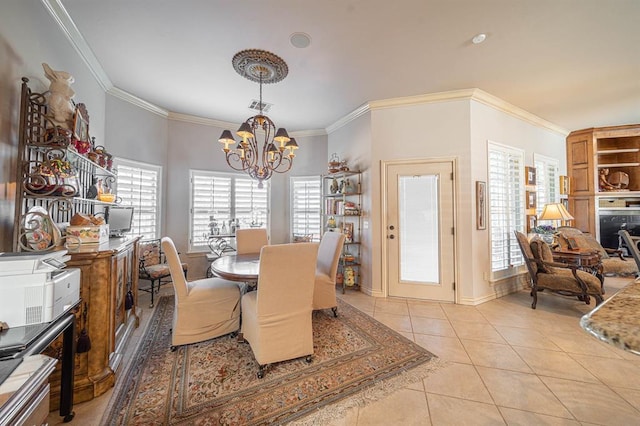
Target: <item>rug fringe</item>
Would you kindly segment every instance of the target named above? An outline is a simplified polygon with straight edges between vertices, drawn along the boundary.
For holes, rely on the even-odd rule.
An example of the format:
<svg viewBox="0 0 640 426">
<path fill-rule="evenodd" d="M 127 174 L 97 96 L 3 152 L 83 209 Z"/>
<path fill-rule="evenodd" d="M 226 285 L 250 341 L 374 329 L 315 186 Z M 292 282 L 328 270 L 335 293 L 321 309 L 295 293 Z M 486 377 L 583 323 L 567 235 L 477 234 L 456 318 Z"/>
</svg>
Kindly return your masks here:
<svg viewBox="0 0 640 426">
<path fill-rule="evenodd" d="M 315 412 L 306 416 L 303 418 L 289 423 L 290 425 L 301 426 L 311 426 L 324 425 L 330 422 L 342 419 L 346 416 L 349 410 L 356 407 L 362 408 L 404 388 L 411 384 L 424 379 L 430 374 L 435 371 L 451 364 L 450 362 L 434 357 L 428 362 L 412 369 L 403 371 L 397 376 L 376 382 L 374 385 L 364 390 L 359 393 L 337 403 L 322 407 Z"/>
</svg>

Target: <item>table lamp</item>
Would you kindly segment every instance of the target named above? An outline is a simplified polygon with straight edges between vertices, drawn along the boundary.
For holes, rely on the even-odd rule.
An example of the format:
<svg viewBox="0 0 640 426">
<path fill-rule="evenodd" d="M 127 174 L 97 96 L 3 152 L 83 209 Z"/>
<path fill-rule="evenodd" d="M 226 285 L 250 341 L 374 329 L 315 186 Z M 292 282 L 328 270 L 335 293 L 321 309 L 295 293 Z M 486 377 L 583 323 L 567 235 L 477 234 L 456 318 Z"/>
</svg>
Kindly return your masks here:
<svg viewBox="0 0 640 426">
<path fill-rule="evenodd" d="M 548 203 L 550 204 L 545 204 L 542 212 L 538 218 L 540 220 L 560 221 L 562 226 L 565 226 L 566 222 L 575 219 L 566 209 L 562 203 Z"/>
</svg>

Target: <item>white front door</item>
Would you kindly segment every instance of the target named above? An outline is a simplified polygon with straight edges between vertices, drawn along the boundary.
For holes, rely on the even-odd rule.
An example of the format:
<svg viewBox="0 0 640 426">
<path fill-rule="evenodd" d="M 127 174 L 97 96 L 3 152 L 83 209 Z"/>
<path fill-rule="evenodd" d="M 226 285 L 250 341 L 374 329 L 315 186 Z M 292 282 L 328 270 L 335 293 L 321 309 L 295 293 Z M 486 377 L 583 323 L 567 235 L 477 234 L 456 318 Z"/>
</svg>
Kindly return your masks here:
<svg viewBox="0 0 640 426">
<path fill-rule="evenodd" d="M 385 164 L 386 214 L 386 234 L 384 240 L 387 256 L 387 273 L 388 295 L 392 296 L 451 302 L 455 302 L 454 225 L 454 207 L 453 162 L 449 161 L 435 162 L 418 161 L 390 163 Z"/>
</svg>

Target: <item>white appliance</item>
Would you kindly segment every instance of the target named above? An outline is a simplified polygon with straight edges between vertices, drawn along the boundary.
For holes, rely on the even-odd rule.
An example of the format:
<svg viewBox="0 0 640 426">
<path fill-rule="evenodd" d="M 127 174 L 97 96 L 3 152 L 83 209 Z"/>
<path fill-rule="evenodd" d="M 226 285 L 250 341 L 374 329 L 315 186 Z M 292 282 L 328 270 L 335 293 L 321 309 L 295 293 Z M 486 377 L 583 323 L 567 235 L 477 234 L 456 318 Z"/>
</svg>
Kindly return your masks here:
<svg viewBox="0 0 640 426">
<path fill-rule="evenodd" d="M 0 253 L 0 321 L 4 321 L 11 327 L 16 327 L 53 321 L 80 299 L 80 269 L 75 268 L 63 269 L 66 265 L 64 262 L 70 259 L 65 249 L 57 252 L 39 253 Z"/>
</svg>

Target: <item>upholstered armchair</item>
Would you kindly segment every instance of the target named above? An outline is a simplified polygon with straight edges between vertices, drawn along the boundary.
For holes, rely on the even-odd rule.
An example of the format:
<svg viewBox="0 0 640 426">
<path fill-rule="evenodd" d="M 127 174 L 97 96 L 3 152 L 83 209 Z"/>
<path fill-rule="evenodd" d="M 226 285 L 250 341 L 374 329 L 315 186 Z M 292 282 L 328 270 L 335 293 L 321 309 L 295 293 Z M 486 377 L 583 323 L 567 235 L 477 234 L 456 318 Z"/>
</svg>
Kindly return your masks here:
<svg viewBox="0 0 640 426">
<path fill-rule="evenodd" d="M 630 261 L 625 258 L 621 250 L 610 248 L 604 248 L 590 233 L 584 233 L 575 227 L 563 226 L 557 229 L 558 235 L 558 243 L 562 249 L 574 248 L 585 249 L 591 249 L 599 252 L 601 256 L 604 276 L 610 276 L 614 275 L 625 276 L 634 275 L 638 274 L 638 268 L 635 262 Z M 568 243 L 570 238 L 573 244 Z M 576 247 L 572 247 L 575 243 Z"/>
<path fill-rule="evenodd" d="M 338 232 L 326 232 L 323 236 L 319 246 L 316 267 L 313 302 L 313 309 L 316 310 L 331 308 L 335 317 L 337 317 L 336 282 L 336 278 L 339 260 L 345 239 L 345 235 Z"/>
<path fill-rule="evenodd" d="M 514 231 L 531 279 L 531 294 L 533 298 L 532 309 L 536 309 L 538 292 L 546 290 L 567 296 L 575 296 L 581 301 L 590 304 L 590 296 L 594 297 L 597 306 L 603 300 L 600 280 L 596 276 L 584 271 L 579 270 L 577 266 L 554 262 L 552 253 L 549 245 L 540 239 L 535 238 L 529 242 L 526 235 L 518 231 Z"/>
<path fill-rule="evenodd" d="M 627 230 L 620 230 L 618 233 L 624 242 L 633 258 L 638 269 L 640 269 L 640 250 L 638 246 L 640 242 L 640 237 L 636 236 L 632 236 Z M 638 276 L 636 272 L 636 279 L 638 279 Z"/>
<path fill-rule="evenodd" d="M 260 271 L 256 290 L 243 295 L 241 300 L 242 316 L 242 336 L 249 344 L 259 365 L 258 378 L 263 378 L 265 367 L 269 364 L 305 356 L 307 362 L 311 362 L 313 351 L 312 308 L 316 260 L 318 252 L 318 244 L 312 243 L 291 243 L 262 247 L 260 258 Z"/>
<path fill-rule="evenodd" d="M 238 285 L 234 282 L 218 278 L 208 278 L 187 282 L 183 272 L 178 253 L 172 240 L 165 236 L 162 240 L 162 246 L 167 258 L 175 293 L 174 309 L 172 331 L 172 351 L 178 346 L 202 341 L 238 331 L 240 322 L 240 291 Z"/>
<path fill-rule="evenodd" d="M 260 253 L 261 247 L 268 245 L 268 241 L 267 230 L 263 228 L 247 228 L 245 229 L 240 229 L 236 230 L 236 248 L 237 254 Z"/>
<path fill-rule="evenodd" d="M 154 295 L 159 292 L 160 286 L 169 282 L 170 274 L 169 266 L 166 262 L 165 256 L 161 247 L 161 243 L 159 239 L 154 239 L 139 242 L 139 268 L 138 275 L 140 280 L 147 280 L 151 283 L 150 287 L 140 287 L 139 290 L 143 291 L 150 292 L 151 296 L 150 308 L 154 307 Z M 181 267 L 185 276 L 187 275 L 188 263 L 181 263 Z"/>
</svg>

